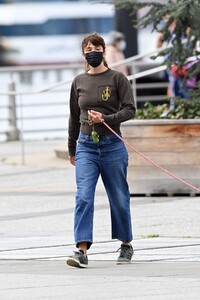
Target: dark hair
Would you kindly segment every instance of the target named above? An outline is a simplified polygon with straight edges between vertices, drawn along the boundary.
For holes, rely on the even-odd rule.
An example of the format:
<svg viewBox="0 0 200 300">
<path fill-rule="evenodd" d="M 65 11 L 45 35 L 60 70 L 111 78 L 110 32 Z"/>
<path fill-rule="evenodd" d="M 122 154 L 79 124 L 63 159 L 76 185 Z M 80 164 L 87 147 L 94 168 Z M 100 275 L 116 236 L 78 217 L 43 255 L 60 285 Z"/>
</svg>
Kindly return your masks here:
<svg viewBox="0 0 200 300">
<path fill-rule="evenodd" d="M 95 46 L 102 46 L 103 50 L 104 53 L 106 48 L 104 39 L 97 33 L 96 32 L 91 34 L 86 35 L 82 41 L 81 47 L 82 49 L 82 54 L 84 54 L 84 50 L 88 44 L 89 43 L 93 44 Z M 108 67 L 108 65 L 105 59 L 104 60 L 103 58 L 104 66 Z M 90 65 L 86 64 L 86 70 L 89 70 L 89 66 Z"/>
</svg>

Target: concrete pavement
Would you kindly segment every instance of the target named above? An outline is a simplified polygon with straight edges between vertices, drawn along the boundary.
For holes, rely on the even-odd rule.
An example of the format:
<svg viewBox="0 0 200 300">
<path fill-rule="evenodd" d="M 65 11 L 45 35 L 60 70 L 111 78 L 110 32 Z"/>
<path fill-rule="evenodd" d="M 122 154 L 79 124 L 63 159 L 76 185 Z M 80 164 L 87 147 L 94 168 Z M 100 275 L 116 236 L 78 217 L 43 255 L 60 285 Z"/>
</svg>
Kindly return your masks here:
<svg viewBox="0 0 200 300">
<path fill-rule="evenodd" d="M 65 141 L 49 141 L 25 142 L 25 165 L 21 164 L 21 146 L 20 142 L 0 143 L 0 291 L 0 299 L 104 299 L 134 299 L 143 300 L 200 299 L 200 197 L 139 197 L 131 198 L 131 207 L 134 237 L 133 244 L 135 252 L 132 264 L 125 266 L 119 266 L 115 263 L 120 245 L 119 241 L 110 239 L 110 215 L 106 195 L 101 180 L 99 180 L 95 203 L 94 232 L 94 244 L 88 254 L 89 260 L 89 268 L 85 270 L 70 268 L 66 264 L 64 259 L 74 251 L 73 232 L 73 216 L 75 187 L 74 168 L 66 161 L 55 157 L 54 150 L 60 145 L 64 145 Z"/>
</svg>

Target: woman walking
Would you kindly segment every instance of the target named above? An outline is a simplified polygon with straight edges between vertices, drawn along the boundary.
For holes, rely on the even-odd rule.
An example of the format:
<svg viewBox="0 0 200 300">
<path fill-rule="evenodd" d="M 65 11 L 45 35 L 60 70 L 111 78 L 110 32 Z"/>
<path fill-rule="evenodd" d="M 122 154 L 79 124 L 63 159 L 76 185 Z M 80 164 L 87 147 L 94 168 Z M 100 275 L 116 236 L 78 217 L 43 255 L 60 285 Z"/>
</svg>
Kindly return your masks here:
<svg viewBox="0 0 200 300">
<path fill-rule="evenodd" d="M 87 267 L 88 263 L 87 251 L 91 246 L 93 242 L 93 221 L 95 189 L 99 176 L 101 176 L 109 201 L 111 213 L 112 235 L 112 239 L 117 239 L 121 241 L 120 253 L 116 263 L 130 263 L 133 253 L 133 248 L 131 244 L 132 236 L 132 232 L 130 206 L 130 194 L 127 179 L 128 154 L 124 143 L 109 130 L 101 121 L 104 121 L 115 131 L 120 135 L 120 123 L 133 118 L 135 114 L 135 108 L 132 90 L 130 84 L 125 75 L 120 72 L 109 69 L 105 59 L 105 42 L 103 38 L 96 33 L 85 36 L 82 42 L 82 52 L 86 65 L 86 72 L 76 76 L 72 83 L 70 97 L 70 111 L 68 135 L 68 147 L 70 163 L 76 167 L 76 185 L 77 183 L 75 214 L 74 215 L 74 236 L 77 249 L 73 256 L 68 257 L 66 262 L 69 266 L 80 267 Z"/>
</svg>

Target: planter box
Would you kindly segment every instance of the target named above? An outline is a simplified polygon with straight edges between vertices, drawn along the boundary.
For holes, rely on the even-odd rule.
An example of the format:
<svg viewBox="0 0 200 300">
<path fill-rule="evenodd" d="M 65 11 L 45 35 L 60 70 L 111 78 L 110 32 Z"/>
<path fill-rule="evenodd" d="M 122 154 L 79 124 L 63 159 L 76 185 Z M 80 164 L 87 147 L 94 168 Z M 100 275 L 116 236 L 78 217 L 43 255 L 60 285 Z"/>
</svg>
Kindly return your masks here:
<svg viewBox="0 0 200 300">
<path fill-rule="evenodd" d="M 128 121 L 122 124 L 121 128 L 123 136 L 127 142 L 128 142 L 145 155 L 172 173 L 199 188 L 200 188 L 200 119 L 193 119 L 191 120 L 134 120 Z M 128 179 L 130 186 L 130 190 L 131 194 L 189 194 L 197 194 L 198 192 L 180 182 L 158 169 L 150 163 L 145 160 L 141 157 L 133 150 L 130 147 L 126 146 L 129 153 L 129 158 Z"/>
</svg>

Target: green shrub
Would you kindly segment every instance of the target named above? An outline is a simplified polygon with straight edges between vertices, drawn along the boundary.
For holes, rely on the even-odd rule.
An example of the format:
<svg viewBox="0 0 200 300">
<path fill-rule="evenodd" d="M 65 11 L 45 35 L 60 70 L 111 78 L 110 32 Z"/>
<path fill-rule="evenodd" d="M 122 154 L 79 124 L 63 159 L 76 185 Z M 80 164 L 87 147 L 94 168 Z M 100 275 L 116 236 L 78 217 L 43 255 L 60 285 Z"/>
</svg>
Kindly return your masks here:
<svg viewBox="0 0 200 300">
<path fill-rule="evenodd" d="M 156 105 L 151 104 L 153 103 L 147 102 L 145 103 L 144 108 L 139 109 L 137 110 L 136 119 L 189 119 L 199 119 L 200 117 L 200 102 L 198 99 L 190 101 L 176 98 L 175 100 L 174 98 L 175 107 L 172 111 L 168 109 L 168 104 Z"/>
</svg>

